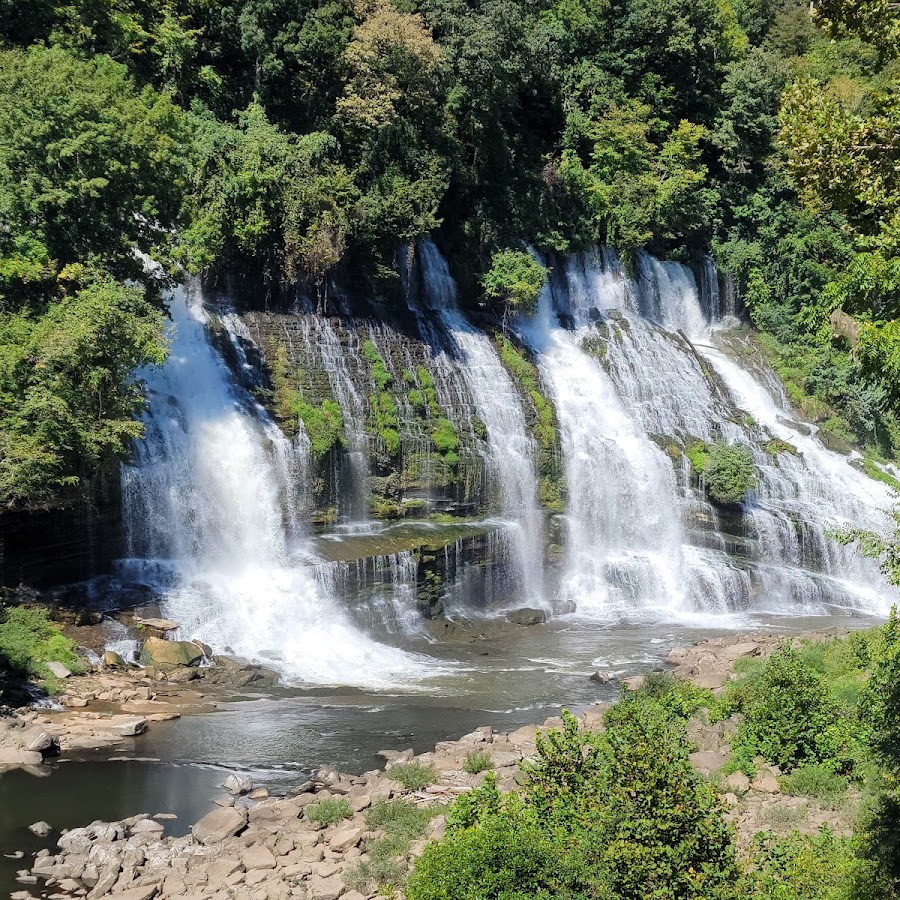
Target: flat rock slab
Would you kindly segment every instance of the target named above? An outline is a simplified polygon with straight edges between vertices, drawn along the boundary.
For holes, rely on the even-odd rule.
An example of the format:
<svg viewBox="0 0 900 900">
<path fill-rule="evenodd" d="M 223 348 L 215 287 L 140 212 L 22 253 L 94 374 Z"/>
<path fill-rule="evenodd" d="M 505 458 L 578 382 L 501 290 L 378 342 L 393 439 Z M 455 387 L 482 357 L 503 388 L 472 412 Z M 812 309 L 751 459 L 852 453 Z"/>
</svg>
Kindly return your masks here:
<svg viewBox="0 0 900 900">
<path fill-rule="evenodd" d="M 690 754 L 689 759 L 694 768 L 702 774 L 711 774 L 718 771 L 725 766 L 728 760 L 728 754 L 723 751 L 701 751 Z"/>
<path fill-rule="evenodd" d="M 45 662 L 46 666 L 55 677 L 62 679 L 70 677 L 72 673 L 66 666 L 59 662 L 55 661 Z"/>
<path fill-rule="evenodd" d="M 151 628 L 160 631 L 165 632 L 177 630 L 180 626 L 178 622 L 162 618 L 152 618 L 144 618 L 136 619 L 134 624 L 139 627 Z"/>
<path fill-rule="evenodd" d="M 241 862 L 247 870 L 262 869 L 274 869 L 276 866 L 276 858 L 268 848 L 262 845 L 255 845 L 244 851 L 241 855 Z"/>
<path fill-rule="evenodd" d="M 123 891 L 111 893 L 108 896 L 117 900 L 150 900 L 157 895 L 159 889 L 157 885 L 150 885 L 150 886 L 130 888 Z"/>
<path fill-rule="evenodd" d="M 336 874 L 328 878 L 322 878 L 313 874 L 308 883 L 308 897 L 312 900 L 337 900 L 345 890 L 345 886 L 341 876 Z"/>
<path fill-rule="evenodd" d="M 192 826 L 192 834 L 195 840 L 201 844 L 206 845 L 214 844 L 235 835 L 247 824 L 248 814 L 245 807 L 227 807 L 213 810 Z"/>
</svg>

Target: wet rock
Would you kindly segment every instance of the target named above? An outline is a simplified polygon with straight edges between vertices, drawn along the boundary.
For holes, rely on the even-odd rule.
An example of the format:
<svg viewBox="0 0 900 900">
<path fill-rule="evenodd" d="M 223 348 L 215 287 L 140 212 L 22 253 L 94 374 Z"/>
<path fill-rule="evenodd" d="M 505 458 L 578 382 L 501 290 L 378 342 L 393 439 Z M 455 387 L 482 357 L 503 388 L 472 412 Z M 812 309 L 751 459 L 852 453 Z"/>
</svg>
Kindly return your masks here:
<svg viewBox="0 0 900 900">
<path fill-rule="evenodd" d="M 547 616 L 544 610 L 536 608 L 523 607 L 512 611 L 507 614 L 506 618 L 510 623 L 521 626 L 532 626 L 546 622 Z"/>
<path fill-rule="evenodd" d="M 104 666 L 110 668 L 125 668 L 126 664 L 121 655 L 111 650 L 107 650 L 103 653 L 102 660 Z"/>
<path fill-rule="evenodd" d="M 219 808 L 209 813 L 205 816 L 192 827 L 192 835 L 197 842 L 204 845 L 212 845 L 235 835 L 246 826 L 248 819 L 248 814 L 245 807 L 233 807 L 229 808 Z"/>
<path fill-rule="evenodd" d="M 52 830 L 51 826 L 46 821 L 38 821 L 29 826 L 28 830 L 38 836 L 43 837 L 47 836 Z"/>
<path fill-rule="evenodd" d="M 198 644 L 188 641 L 171 641 L 149 636 L 144 643 L 141 652 L 141 661 L 146 665 L 153 664 L 159 666 L 184 666 L 189 667 L 198 665 L 203 657 L 203 650 Z"/>
<path fill-rule="evenodd" d="M 154 632 L 166 633 L 176 630 L 180 627 L 179 623 L 172 620 L 161 618 L 137 618 L 134 623 L 137 627 L 150 630 Z"/>
<path fill-rule="evenodd" d="M 113 716 L 110 721 L 118 733 L 124 736 L 136 736 L 142 734 L 147 728 L 147 719 L 142 716 Z"/>
<path fill-rule="evenodd" d="M 613 679 L 608 673 L 604 673 L 599 671 L 595 671 L 590 677 L 591 681 L 601 684 L 607 684 Z"/>
<path fill-rule="evenodd" d="M 253 783 L 252 778 L 248 775 L 240 775 L 236 773 L 232 773 L 226 779 L 223 785 L 224 789 L 231 795 L 237 795 L 248 794 L 253 788 Z"/>
</svg>

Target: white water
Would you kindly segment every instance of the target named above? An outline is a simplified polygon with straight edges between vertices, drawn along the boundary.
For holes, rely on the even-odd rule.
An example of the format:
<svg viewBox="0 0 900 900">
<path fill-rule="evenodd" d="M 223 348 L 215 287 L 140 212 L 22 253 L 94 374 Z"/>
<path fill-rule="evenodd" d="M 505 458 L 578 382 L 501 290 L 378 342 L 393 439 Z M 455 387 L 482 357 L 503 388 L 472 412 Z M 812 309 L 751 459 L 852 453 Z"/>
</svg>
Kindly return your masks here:
<svg viewBox="0 0 900 900">
<path fill-rule="evenodd" d="M 614 254 L 607 250 L 570 257 L 545 288 L 535 320 L 518 325 L 537 354 L 539 369 L 552 395 L 560 424 L 568 491 L 566 556 L 560 589 L 561 598 L 575 602 L 581 614 L 600 619 L 637 615 L 665 619 L 706 619 L 710 614 L 753 609 L 795 614 L 824 612 L 832 604 L 880 614 L 887 610 L 891 594 L 873 564 L 829 538 L 828 530 L 847 522 L 879 528 L 892 499 L 885 488 L 785 422 L 792 415 L 779 408 L 762 383 L 713 346 L 713 328 L 703 308 L 693 275 L 687 267 L 639 255 L 636 280 L 629 279 Z M 720 513 L 690 486 L 686 459 L 669 459 L 662 448 L 675 439 L 723 440 L 750 447 L 759 476 L 759 486 L 742 508 L 742 533 L 733 538 L 720 528 Z M 772 436 L 791 442 L 800 453 L 771 455 L 762 446 Z M 709 304 L 718 315 L 721 304 L 716 290 Z M 726 548 L 741 541 L 740 561 Z M 743 413 L 751 413 L 756 423 L 741 424 Z M 703 366 L 712 366 L 720 381 L 709 377 Z"/>
<path fill-rule="evenodd" d="M 131 559 L 128 568 L 163 590 L 165 614 L 181 623 L 183 636 L 200 638 L 218 649 L 274 666 L 290 680 L 323 684 L 355 684 L 366 687 L 419 686 L 428 662 L 366 638 L 316 576 L 316 560 L 290 536 L 303 530 L 293 498 L 291 457 L 305 450 L 302 442 L 286 448 L 279 439 L 280 431 L 235 383 L 209 341 L 201 299 L 178 290 L 169 303 L 174 327 L 170 358 L 163 367 L 143 373 L 151 398 L 144 439 L 137 443 L 136 463 L 123 469 L 123 493 Z"/>
<path fill-rule="evenodd" d="M 430 239 L 420 242 L 418 249 L 427 302 L 437 314 L 456 347 L 462 372 L 474 401 L 478 415 L 486 427 L 490 466 L 501 488 L 503 512 L 511 527 L 511 542 L 519 600 L 533 605 L 546 606 L 543 575 L 544 537 L 543 514 L 538 501 L 534 443 L 527 430 L 521 401 L 489 337 L 470 323 L 458 308 L 456 286 L 449 272 L 446 261 Z"/>
</svg>

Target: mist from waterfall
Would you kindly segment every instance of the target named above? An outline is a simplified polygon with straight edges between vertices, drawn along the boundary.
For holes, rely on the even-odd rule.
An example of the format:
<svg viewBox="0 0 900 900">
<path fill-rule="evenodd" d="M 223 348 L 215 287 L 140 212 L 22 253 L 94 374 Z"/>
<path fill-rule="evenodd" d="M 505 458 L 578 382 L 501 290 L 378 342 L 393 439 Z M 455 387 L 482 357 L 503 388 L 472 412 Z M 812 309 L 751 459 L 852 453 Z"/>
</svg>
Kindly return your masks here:
<svg viewBox="0 0 900 900">
<path fill-rule="evenodd" d="M 531 346 L 559 417 L 568 493 L 567 530 L 560 596 L 575 603 L 581 615 L 604 619 L 635 615 L 667 620 L 703 620 L 711 614 L 754 609 L 793 614 L 825 612 L 830 605 L 883 613 L 892 594 L 872 562 L 832 540 L 831 529 L 850 523 L 879 528 L 892 501 L 887 489 L 850 465 L 847 459 L 827 450 L 787 408 L 781 408 L 756 376 L 736 363 L 716 346 L 716 328 L 733 309 L 723 309 L 714 272 L 704 274 L 709 293 L 702 299 L 690 268 L 638 253 L 636 275 L 630 278 L 614 251 L 604 249 L 570 256 L 553 273 L 541 296 L 538 315 L 517 325 Z M 759 485 L 739 510 L 722 511 L 691 485 L 688 459 L 671 448 L 694 441 L 737 443 L 752 451 Z M 791 443 L 799 452 L 769 452 L 765 446 L 773 437 Z"/>
<path fill-rule="evenodd" d="M 379 643 L 361 632 L 328 588 L 328 579 L 317 577 L 322 568 L 303 543 L 305 506 L 299 503 L 295 480 L 309 469 L 308 440 L 289 441 L 256 402 L 236 382 L 209 340 L 208 320 L 198 293 L 178 289 L 169 301 L 172 321 L 171 355 L 164 366 L 143 372 L 150 399 L 144 438 L 137 443 L 134 464 L 122 468 L 123 498 L 130 559 L 123 562 L 123 570 L 134 579 L 152 583 L 162 595 L 165 614 L 180 623 L 182 636 L 204 640 L 214 648 L 275 667 L 290 680 L 320 684 L 355 684 L 367 687 L 417 685 L 427 670 L 428 660 Z"/>
</svg>

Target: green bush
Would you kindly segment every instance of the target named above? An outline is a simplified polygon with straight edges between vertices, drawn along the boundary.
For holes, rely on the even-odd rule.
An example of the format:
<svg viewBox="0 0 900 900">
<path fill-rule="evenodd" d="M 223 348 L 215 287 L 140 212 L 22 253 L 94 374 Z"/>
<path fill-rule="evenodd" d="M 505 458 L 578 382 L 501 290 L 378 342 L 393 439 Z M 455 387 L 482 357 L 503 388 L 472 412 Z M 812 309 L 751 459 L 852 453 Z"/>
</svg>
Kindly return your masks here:
<svg viewBox="0 0 900 900">
<path fill-rule="evenodd" d="M 479 789 L 461 796 L 450 811 L 445 839 L 427 846 L 407 886 L 408 900 L 476 900 L 542 898 L 614 898 L 618 900 L 693 898 L 720 900 L 732 899 L 738 875 L 731 838 L 715 793 L 691 768 L 683 725 L 674 720 L 652 698 L 635 694 L 618 703 L 607 716 L 607 731 L 602 735 L 581 731 L 576 719 L 564 711 L 564 729 L 551 731 L 538 741 L 536 761 L 523 766 L 522 794 L 501 795 L 491 773 Z"/>
<path fill-rule="evenodd" d="M 388 772 L 390 778 L 399 782 L 410 790 L 420 790 L 433 783 L 438 776 L 436 767 L 432 765 L 424 765 L 417 762 L 395 765 Z"/>
<path fill-rule="evenodd" d="M 701 474 L 702 480 L 712 499 L 721 504 L 736 504 L 742 502 L 748 493 L 756 484 L 756 478 L 751 451 L 744 447 L 717 442 L 711 446 L 702 465 Z"/>
<path fill-rule="evenodd" d="M 483 278 L 482 283 L 486 296 L 503 302 L 506 311 L 513 310 L 528 313 L 534 312 L 541 291 L 548 277 L 548 271 L 527 252 L 520 250 L 506 249 L 494 253 L 491 260 L 491 266 Z"/>
<path fill-rule="evenodd" d="M 840 715 L 838 707 L 829 694 L 827 682 L 803 660 L 797 651 L 786 645 L 775 652 L 762 668 L 728 688 L 722 712 L 737 711 L 744 714 L 731 749 L 747 760 L 758 754 L 787 772 L 801 765 L 823 764 L 833 772 L 846 772 L 852 769 L 858 745 L 851 722 Z"/>
<path fill-rule="evenodd" d="M 851 842 L 834 836 L 826 827 L 816 835 L 807 836 L 794 831 L 788 837 L 778 838 L 766 831 L 757 835 L 751 848 L 747 873 L 741 881 L 741 894 L 755 900 L 843 900 L 848 897 L 848 890 L 855 867 Z"/>
<path fill-rule="evenodd" d="M 336 823 L 352 816 L 353 810 L 348 800 L 343 797 L 338 798 L 327 798 L 319 802 L 306 807 L 305 815 L 308 820 L 327 826 Z"/>
<path fill-rule="evenodd" d="M 702 708 L 712 706 L 716 700 L 710 690 L 700 688 L 689 682 L 675 677 L 669 673 L 661 672 L 654 672 L 647 675 L 641 687 L 635 692 L 638 696 L 647 698 L 659 704 L 668 714 L 681 719 L 686 719 Z"/>
<path fill-rule="evenodd" d="M 76 643 L 63 635 L 49 619 L 47 611 L 39 608 L 11 607 L 0 611 L 0 670 L 5 669 L 21 677 L 48 680 L 53 678 L 45 663 L 53 661 L 60 662 L 74 673 L 84 672 L 84 668 L 78 658 Z"/>
<path fill-rule="evenodd" d="M 471 751 L 467 754 L 463 765 L 464 771 L 473 775 L 493 768 L 493 761 L 491 755 L 486 751 L 481 750 L 477 751 Z"/>
</svg>

